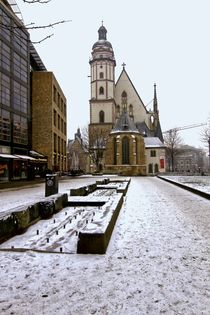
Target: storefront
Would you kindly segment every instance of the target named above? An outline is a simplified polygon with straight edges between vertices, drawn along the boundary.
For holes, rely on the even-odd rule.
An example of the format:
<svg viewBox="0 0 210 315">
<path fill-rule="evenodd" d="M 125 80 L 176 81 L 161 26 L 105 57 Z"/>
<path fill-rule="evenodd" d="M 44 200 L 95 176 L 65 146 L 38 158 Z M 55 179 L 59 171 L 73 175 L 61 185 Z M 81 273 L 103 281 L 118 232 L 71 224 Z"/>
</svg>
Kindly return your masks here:
<svg viewBox="0 0 210 315">
<path fill-rule="evenodd" d="M 17 158 L 13 155 L 0 153 L 0 181 L 9 181 L 10 179 L 11 173 L 12 175 L 13 161 Z"/>
</svg>

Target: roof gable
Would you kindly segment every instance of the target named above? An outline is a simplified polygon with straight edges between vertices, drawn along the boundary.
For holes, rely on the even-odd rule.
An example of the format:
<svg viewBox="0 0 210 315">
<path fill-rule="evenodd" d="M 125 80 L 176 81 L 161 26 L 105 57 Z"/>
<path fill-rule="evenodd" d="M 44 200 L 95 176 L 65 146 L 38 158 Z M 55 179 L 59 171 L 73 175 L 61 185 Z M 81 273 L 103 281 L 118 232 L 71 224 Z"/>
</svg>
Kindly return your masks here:
<svg viewBox="0 0 210 315">
<path fill-rule="evenodd" d="M 123 81 L 123 85 L 125 85 L 125 80 L 126 82 L 126 86 L 131 88 L 136 95 L 136 96 L 140 103 L 140 105 L 142 105 L 147 113 L 148 113 L 148 111 L 145 106 L 135 87 L 132 82 L 129 76 L 124 68 L 123 69 L 116 83 L 115 88 L 116 86 L 116 92 L 118 88 Z"/>
</svg>

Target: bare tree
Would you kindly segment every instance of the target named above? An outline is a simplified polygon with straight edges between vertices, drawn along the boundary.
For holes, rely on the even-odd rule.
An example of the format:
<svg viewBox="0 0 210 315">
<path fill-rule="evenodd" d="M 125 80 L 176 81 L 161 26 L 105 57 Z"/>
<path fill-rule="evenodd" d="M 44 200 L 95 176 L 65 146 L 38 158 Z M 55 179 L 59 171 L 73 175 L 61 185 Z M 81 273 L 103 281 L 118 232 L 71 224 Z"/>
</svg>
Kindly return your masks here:
<svg viewBox="0 0 210 315">
<path fill-rule="evenodd" d="M 103 167 L 102 166 L 104 158 L 104 155 L 106 144 L 107 139 L 106 134 L 102 128 L 100 129 L 97 127 L 92 127 L 89 131 L 87 127 L 82 128 L 82 136 L 83 142 L 87 149 L 89 153 L 91 160 L 91 161 L 95 166 L 96 173 L 101 171 Z"/>
<path fill-rule="evenodd" d="M 16 35 L 14 36 L 18 36 L 15 32 L 15 29 L 25 29 L 29 31 L 31 30 L 48 29 L 53 28 L 58 25 L 61 24 L 66 23 L 72 21 L 70 20 L 63 20 L 54 22 L 44 25 L 34 25 L 36 24 L 32 22 L 32 23 L 25 25 L 20 25 L 12 26 L 9 24 L 2 23 L 1 19 L 0 21 L 0 28 L 4 29 L 8 29 Z M 53 0 L 22 0 L 24 3 L 29 4 L 36 4 L 34 3 L 41 4 L 47 4 Z M 42 42 L 49 38 L 50 38 L 55 34 L 50 34 L 40 40 L 35 42 L 31 41 L 33 44 L 37 44 Z M 8 2 L 7 4 L 7 0 L 4 0 L 7 6 L 10 6 Z"/>
<path fill-rule="evenodd" d="M 201 140 L 208 149 L 208 153 L 210 157 L 210 124 L 208 124 L 208 126 L 204 128 L 201 132 Z"/>
<path fill-rule="evenodd" d="M 182 145 L 182 140 L 179 134 L 178 129 L 174 128 L 165 133 L 164 138 L 164 142 L 166 146 L 166 154 L 168 162 L 168 167 L 173 173 L 174 171 L 174 166 L 175 158 L 176 154 L 178 154 L 181 143 Z"/>
</svg>

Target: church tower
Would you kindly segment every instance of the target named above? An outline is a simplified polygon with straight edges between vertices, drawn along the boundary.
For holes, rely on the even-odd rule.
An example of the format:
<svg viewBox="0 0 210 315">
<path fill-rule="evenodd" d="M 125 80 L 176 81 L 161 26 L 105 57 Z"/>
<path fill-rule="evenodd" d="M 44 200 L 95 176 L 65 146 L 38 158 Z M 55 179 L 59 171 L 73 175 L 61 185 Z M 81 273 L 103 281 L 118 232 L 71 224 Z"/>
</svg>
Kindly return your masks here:
<svg viewBox="0 0 210 315">
<path fill-rule="evenodd" d="M 90 145 L 94 146 L 94 135 L 102 135 L 106 138 L 111 130 L 115 122 L 115 102 L 114 98 L 115 90 L 115 68 L 116 64 L 115 60 L 114 53 L 111 43 L 107 39 L 107 31 L 102 22 L 102 26 L 98 29 L 98 41 L 93 44 L 92 51 L 92 57 L 89 62 L 90 66 L 90 83 L 91 87 L 90 110 L 90 116 L 89 135 Z"/>
</svg>

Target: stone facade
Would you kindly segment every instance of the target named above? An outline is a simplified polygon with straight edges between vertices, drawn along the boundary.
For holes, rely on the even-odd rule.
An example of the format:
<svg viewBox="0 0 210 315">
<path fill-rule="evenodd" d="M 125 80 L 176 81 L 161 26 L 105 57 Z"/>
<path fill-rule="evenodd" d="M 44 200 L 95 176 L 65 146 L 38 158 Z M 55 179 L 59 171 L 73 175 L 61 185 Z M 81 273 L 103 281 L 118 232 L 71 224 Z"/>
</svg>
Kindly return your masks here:
<svg viewBox="0 0 210 315">
<path fill-rule="evenodd" d="M 90 167 L 89 154 L 88 150 L 86 149 L 84 145 L 81 137 L 80 132 L 77 132 L 74 139 L 68 141 L 68 151 L 67 155 L 68 157 L 67 164 L 67 168 L 70 173 L 74 175 L 75 174 L 76 175 L 80 173 L 89 173 L 90 169 L 88 168 Z"/>
<path fill-rule="evenodd" d="M 104 153 L 99 170 L 107 172 L 129 175 L 145 175 L 150 173 L 151 169 L 151 164 L 155 165 L 152 173 L 165 170 L 165 159 L 163 139 L 159 118 L 159 114 L 156 91 L 156 85 L 154 85 L 154 89 L 153 110 L 148 110 L 141 99 L 125 69 L 125 64 L 122 65 L 123 69 L 116 83 L 115 82 L 115 69 L 116 63 L 113 49 L 111 43 L 106 39 L 107 29 L 102 25 L 98 31 L 99 35 L 98 40 L 92 47 L 92 57 L 90 61 L 91 92 L 90 107 L 89 141 L 90 145 L 94 147 L 95 136 L 101 133 L 103 139 Z M 160 143 L 155 149 L 158 153 L 155 158 L 155 162 L 150 160 L 147 151 L 145 143 L 146 137 L 151 137 L 158 138 Z"/>
<path fill-rule="evenodd" d="M 32 148 L 48 157 L 48 168 L 53 171 L 67 171 L 66 143 L 67 139 L 66 132 L 66 99 L 57 81 L 52 72 L 43 72 L 35 71 L 31 73 L 32 89 Z"/>
<path fill-rule="evenodd" d="M 124 133 L 112 134 L 111 133 L 106 145 L 105 160 L 105 168 L 107 172 L 123 175 L 146 175 L 146 171 L 145 150 L 144 141 L 142 136 L 138 134 L 126 133 Z M 128 163 L 123 162 L 123 139 L 128 139 L 128 147 L 129 145 L 128 154 Z"/>
</svg>

